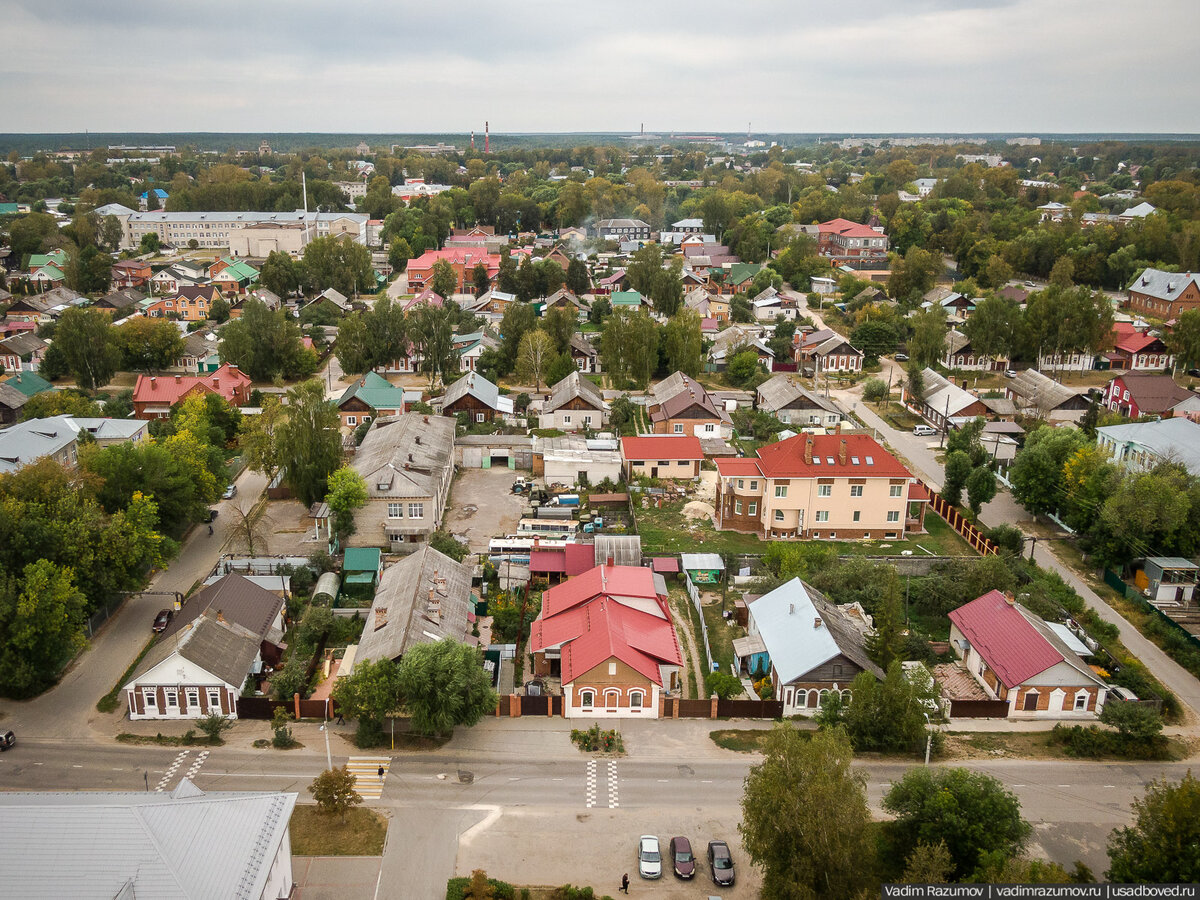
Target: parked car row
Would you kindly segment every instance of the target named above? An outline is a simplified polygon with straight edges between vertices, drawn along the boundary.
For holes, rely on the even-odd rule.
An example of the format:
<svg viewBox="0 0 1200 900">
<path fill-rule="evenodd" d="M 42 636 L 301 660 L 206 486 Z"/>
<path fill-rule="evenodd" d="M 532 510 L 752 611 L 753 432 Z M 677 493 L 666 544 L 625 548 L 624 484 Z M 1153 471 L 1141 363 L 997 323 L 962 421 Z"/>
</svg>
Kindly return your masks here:
<svg viewBox="0 0 1200 900">
<path fill-rule="evenodd" d="M 722 840 L 711 840 L 707 847 L 707 859 L 709 874 L 714 884 L 721 886 L 732 886 L 735 880 L 735 872 L 732 857 L 727 843 Z M 687 881 L 696 875 L 696 861 L 689 839 L 683 836 L 675 836 L 668 843 L 668 857 L 674 876 Z M 638 871 L 642 878 L 656 879 L 662 876 L 664 862 L 657 835 L 641 835 L 638 845 Z"/>
</svg>

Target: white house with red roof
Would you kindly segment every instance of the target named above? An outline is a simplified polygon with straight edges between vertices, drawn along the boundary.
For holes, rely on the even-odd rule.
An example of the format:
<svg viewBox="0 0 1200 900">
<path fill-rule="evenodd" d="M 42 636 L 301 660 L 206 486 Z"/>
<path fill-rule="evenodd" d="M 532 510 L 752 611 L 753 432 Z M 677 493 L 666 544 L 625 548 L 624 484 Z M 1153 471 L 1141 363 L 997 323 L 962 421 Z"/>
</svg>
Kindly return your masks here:
<svg viewBox="0 0 1200 900">
<path fill-rule="evenodd" d="M 929 496 L 905 466 L 870 436 L 853 434 L 799 435 L 759 448 L 757 458 L 716 458 L 718 473 L 715 524 L 718 529 L 758 534 L 763 539 L 828 539 L 833 540 L 900 539 L 908 532 L 922 532 L 924 512 Z"/>
<path fill-rule="evenodd" d="M 1161 372 L 1174 366 L 1175 358 L 1162 338 L 1146 329 L 1140 329 L 1132 323 L 1121 322 L 1114 325 L 1113 329 L 1114 349 L 1102 355 L 1110 362 L 1110 369 L 1146 372 Z"/>
<path fill-rule="evenodd" d="M 972 676 L 991 698 L 1009 702 L 1008 719 L 1044 719 L 1095 718 L 1102 710 L 1109 687 L 1081 658 L 1091 651 L 1066 625 L 1048 623 L 1000 591 L 993 590 L 950 613 L 950 642 Z"/>
<path fill-rule="evenodd" d="M 670 611 L 665 581 L 648 568 L 604 564 L 593 568 L 543 593 L 541 613 L 532 625 L 530 644 L 536 675 L 561 678 L 565 718 L 658 718 L 663 695 L 679 690 L 682 656 Z"/>
<path fill-rule="evenodd" d="M 665 435 L 622 437 L 622 457 L 627 478 L 642 476 L 661 479 L 691 479 L 699 476 L 704 455 L 700 439 L 694 435 Z"/>
</svg>

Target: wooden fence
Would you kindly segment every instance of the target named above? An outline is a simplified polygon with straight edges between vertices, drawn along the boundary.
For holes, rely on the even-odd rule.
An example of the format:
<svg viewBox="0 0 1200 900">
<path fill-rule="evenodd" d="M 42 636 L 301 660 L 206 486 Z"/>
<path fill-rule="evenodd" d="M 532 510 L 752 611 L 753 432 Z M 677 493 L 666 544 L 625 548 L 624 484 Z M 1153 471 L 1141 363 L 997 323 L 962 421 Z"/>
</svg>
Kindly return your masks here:
<svg viewBox="0 0 1200 900">
<path fill-rule="evenodd" d="M 1008 716 L 1009 702 L 1002 700 L 961 700 L 951 699 L 950 704 L 950 710 L 949 714 L 951 718 L 1004 718 Z"/>
<path fill-rule="evenodd" d="M 718 700 L 717 707 L 717 715 L 721 718 L 761 718 L 774 719 L 783 717 L 784 707 L 782 701 L 760 700 Z"/>
<path fill-rule="evenodd" d="M 981 555 L 994 555 L 999 553 L 999 548 L 987 539 L 985 535 L 968 520 L 962 514 L 958 509 L 950 504 L 938 493 L 918 479 L 918 483 L 930 493 L 930 508 L 940 516 Z"/>
<path fill-rule="evenodd" d="M 276 700 L 264 697 L 243 697 L 238 699 L 237 709 L 239 718 L 269 720 L 273 718 L 276 709 L 282 708 L 295 715 L 297 711 L 297 701 L 293 700 L 288 701 Z M 327 700 L 298 700 L 299 719 L 316 719 L 335 718 L 337 714 L 333 699 Z"/>
</svg>

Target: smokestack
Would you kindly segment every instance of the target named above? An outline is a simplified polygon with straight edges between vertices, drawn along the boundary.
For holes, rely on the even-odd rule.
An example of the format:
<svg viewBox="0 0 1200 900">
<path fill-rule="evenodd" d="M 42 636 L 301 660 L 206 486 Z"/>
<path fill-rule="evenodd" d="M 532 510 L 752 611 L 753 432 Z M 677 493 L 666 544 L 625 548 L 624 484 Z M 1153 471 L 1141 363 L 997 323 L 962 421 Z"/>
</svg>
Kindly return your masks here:
<svg viewBox="0 0 1200 900">
<path fill-rule="evenodd" d="M 840 442 L 839 455 L 839 461 L 841 465 L 845 465 L 847 461 L 847 441 L 843 438 Z"/>
<path fill-rule="evenodd" d="M 812 440 L 811 435 L 806 435 L 804 441 L 804 460 L 807 465 L 812 465 L 813 458 L 812 445 Z"/>
<path fill-rule="evenodd" d="M 471 132 L 470 142 L 470 146 L 473 151 L 475 148 L 475 138 L 473 128 Z"/>
<path fill-rule="evenodd" d="M 485 120 L 485 139 L 484 154 L 490 154 L 490 123 Z"/>
<path fill-rule="evenodd" d="M 386 625 L 387 621 L 387 607 L 376 607 L 374 611 L 375 616 L 374 629 L 378 630 Z"/>
</svg>

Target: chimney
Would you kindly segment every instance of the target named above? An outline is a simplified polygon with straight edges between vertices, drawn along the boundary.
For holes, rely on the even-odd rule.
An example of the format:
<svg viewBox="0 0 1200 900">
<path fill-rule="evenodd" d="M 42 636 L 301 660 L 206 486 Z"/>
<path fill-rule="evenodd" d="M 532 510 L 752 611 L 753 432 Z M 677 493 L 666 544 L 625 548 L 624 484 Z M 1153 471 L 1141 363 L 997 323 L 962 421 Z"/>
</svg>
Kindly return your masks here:
<svg viewBox="0 0 1200 900">
<path fill-rule="evenodd" d="M 177 374 L 175 376 L 175 381 L 177 384 L 181 383 L 181 375 Z"/>
<path fill-rule="evenodd" d="M 431 606 L 435 605 L 435 593 L 434 588 L 430 587 L 428 591 L 428 604 Z"/>
<path fill-rule="evenodd" d="M 811 465 L 813 461 L 812 443 L 812 439 L 811 435 L 806 434 L 804 441 L 804 460 L 807 465 Z"/>
<path fill-rule="evenodd" d="M 790 615 L 794 614 L 795 610 L 794 604 L 789 604 L 789 615 Z"/>
<path fill-rule="evenodd" d="M 615 565 L 615 558 L 612 556 L 608 556 L 606 562 L 607 566 L 611 567 Z"/>
<path fill-rule="evenodd" d="M 1015 595 L 1011 592 L 1005 592 L 1004 594 L 1005 602 L 1010 606 L 1015 606 Z"/>
<path fill-rule="evenodd" d="M 219 377 L 214 377 L 212 380 L 212 384 L 213 388 L 218 389 L 220 385 L 219 382 Z"/>
<path fill-rule="evenodd" d="M 156 377 L 154 376 L 150 376 L 150 382 L 152 386 L 157 384 L 156 383 Z"/>
<path fill-rule="evenodd" d="M 823 623 L 821 617 L 815 617 L 814 619 L 813 626 L 814 630 L 822 627 Z"/>
<path fill-rule="evenodd" d="M 216 618 L 217 622 L 224 623 L 225 619 L 223 615 L 223 611 L 219 609 L 216 614 Z"/>
<path fill-rule="evenodd" d="M 844 438 L 840 440 L 839 455 L 839 463 L 844 466 L 847 462 L 847 442 Z"/>
<path fill-rule="evenodd" d="M 378 630 L 387 624 L 387 607 L 376 607 L 374 611 L 375 619 L 374 629 Z"/>
</svg>

